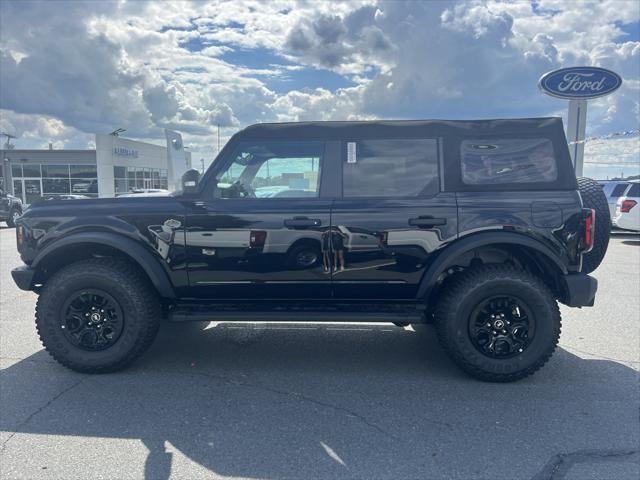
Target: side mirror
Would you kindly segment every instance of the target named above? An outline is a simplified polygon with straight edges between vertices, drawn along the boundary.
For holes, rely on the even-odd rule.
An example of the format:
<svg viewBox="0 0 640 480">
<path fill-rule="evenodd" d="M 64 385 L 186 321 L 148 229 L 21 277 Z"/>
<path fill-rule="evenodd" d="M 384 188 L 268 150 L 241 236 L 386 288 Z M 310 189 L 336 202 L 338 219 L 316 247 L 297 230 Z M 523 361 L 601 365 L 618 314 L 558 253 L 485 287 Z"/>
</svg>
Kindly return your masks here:
<svg viewBox="0 0 640 480">
<path fill-rule="evenodd" d="M 181 180 L 182 189 L 184 194 L 191 195 L 196 193 L 200 175 L 199 171 L 195 169 L 190 169 L 185 172 L 182 177 Z"/>
</svg>

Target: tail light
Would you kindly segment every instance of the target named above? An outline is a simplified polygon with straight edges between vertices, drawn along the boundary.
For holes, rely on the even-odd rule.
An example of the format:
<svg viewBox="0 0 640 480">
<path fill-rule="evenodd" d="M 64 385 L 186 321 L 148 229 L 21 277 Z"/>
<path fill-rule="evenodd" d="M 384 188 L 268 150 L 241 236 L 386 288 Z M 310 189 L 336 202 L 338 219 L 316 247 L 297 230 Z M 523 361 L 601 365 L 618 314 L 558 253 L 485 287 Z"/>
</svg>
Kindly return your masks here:
<svg viewBox="0 0 640 480">
<path fill-rule="evenodd" d="M 620 211 L 622 212 L 620 213 L 629 213 L 630 211 L 637 203 L 635 200 L 627 199 L 622 202 Z"/>
<path fill-rule="evenodd" d="M 388 242 L 388 232 L 386 231 L 382 232 L 381 231 L 378 235 L 379 244 L 382 246 L 386 246 Z"/>
<path fill-rule="evenodd" d="M 267 233 L 266 231 L 253 231 L 253 229 L 250 233 L 250 247 L 252 248 L 263 247 L 265 243 L 266 239 Z"/>
<path fill-rule="evenodd" d="M 582 249 L 584 252 L 588 252 L 592 249 L 594 244 L 595 228 L 595 221 L 596 221 L 594 209 L 585 209 L 584 232 L 582 238 Z"/>
</svg>

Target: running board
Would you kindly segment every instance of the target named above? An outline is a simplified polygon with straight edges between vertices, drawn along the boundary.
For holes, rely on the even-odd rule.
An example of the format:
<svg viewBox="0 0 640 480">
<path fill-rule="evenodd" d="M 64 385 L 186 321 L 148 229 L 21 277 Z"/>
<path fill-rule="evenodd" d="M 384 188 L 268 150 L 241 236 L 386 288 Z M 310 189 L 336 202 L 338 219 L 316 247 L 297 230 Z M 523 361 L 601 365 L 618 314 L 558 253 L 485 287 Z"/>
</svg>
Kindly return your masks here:
<svg viewBox="0 0 640 480">
<path fill-rule="evenodd" d="M 178 305 L 168 312 L 168 320 L 174 322 L 203 321 L 258 322 L 380 322 L 403 323 L 424 323 L 424 312 L 413 306 L 403 305 L 399 308 L 386 305 L 382 308 L 372 308 L 372 306 L 361 306 L 361 309 L 335 307 L 322 309 L 295 307 L 262 308 L 247 306 L 214 305 Z"/>
</svg>

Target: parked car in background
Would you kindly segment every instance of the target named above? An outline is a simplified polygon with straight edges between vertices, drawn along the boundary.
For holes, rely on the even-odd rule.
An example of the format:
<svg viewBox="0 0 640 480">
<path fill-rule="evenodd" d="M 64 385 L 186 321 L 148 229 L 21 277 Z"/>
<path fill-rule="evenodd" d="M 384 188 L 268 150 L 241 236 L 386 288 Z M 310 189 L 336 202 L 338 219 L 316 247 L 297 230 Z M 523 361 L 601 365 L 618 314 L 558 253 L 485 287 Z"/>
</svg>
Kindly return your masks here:
<svg viewBox="0 0 640 480">
<path fill-rule="evenodd" d="M 629 189 L 631 185 L 628 181 L 612 180 L 597 181 L 602 187 L 608 202 L 611 217 L 612 221 L 616 215 L 616 208 L 619 198 L 625 195 L 625 192 Z"/>
<path fill-rule="evenodd" d="M 640 182 L 636 181 L 632 181 L 626 190 L 625 195 L 620 197 L 617 202 L 615 215 L 613 223 L 616 227 L 627 230 L 640 231 L 640 206 L 637 204 L 640 203 Z"/>
<path fill-rule="evenodd" d="M 48 201 L 55 200 L 73 200 L 88 199 L 93 198 L 85 195 L 69 194 L 64 194 L 60 195 L 52 195 L 44 198 Z"/>
<path fill-rule="evenodd" d="M 132 189 L 129 193 L 117 196 L 119 197 L 117 198 L 126 197 L 151 196 L 167 196 L 170 194 L 170 190 L 160 189 Z"/>
<path fill-rule="evenodd" d="M 73 193 L 98 193 L 98 188 L 97 179 L 93 179 L 91 180 L 82 182 L 78 182 L 73 184 L 72 189 Z"/>
<path fill-rule="evenodd" d="M 7 193 L 0 187 L 0 221 L 5 221 L 9 227 L 15 227 L 15 221 L 23 214 L 23 206 L 22 202 L 19 198 Z"/>
</svg>

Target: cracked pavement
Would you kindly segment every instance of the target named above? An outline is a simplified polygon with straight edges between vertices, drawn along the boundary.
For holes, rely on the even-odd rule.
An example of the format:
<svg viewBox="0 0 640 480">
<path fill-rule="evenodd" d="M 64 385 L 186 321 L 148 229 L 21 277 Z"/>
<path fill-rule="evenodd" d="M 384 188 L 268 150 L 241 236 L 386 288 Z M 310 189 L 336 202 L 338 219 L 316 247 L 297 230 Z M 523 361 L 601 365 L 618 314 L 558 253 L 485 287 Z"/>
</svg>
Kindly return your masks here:
<svg viewBox="0 0 640 480">
<path fill-rule="evenodd" d="M 447 361 L 430 326 L 411 331 L 390 325 L 318 324 L 270 324 L 165 325 L 152 349 L 128 370 L 117 374 L 90 376 L 73 373 L 56 364 L 40 346 L 33 321 L 35 294 L 18 290 L 10 279 L 10 269 L 19 264 L 13 229 L 0 228 L 0 479 L 180 479 L 184 478 L 349 479 L 635 479 L 640 477 L 640 381 L 640 236 L 616 235 L 603 265 L 595 274 L 601 284 L 595 307 L 580 310 L 562 307 L 563 325 L 560 346 L 549 363 L 534 376 L 514 384 L 486 384 L 468 378 Z"/>
</svg>

